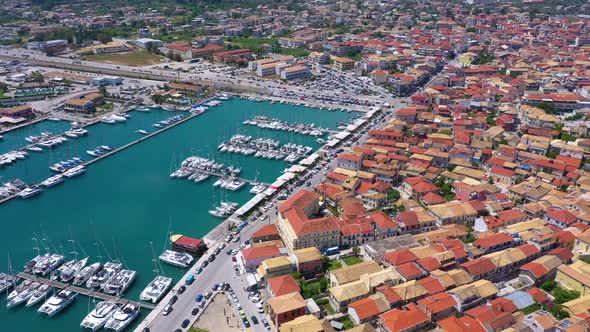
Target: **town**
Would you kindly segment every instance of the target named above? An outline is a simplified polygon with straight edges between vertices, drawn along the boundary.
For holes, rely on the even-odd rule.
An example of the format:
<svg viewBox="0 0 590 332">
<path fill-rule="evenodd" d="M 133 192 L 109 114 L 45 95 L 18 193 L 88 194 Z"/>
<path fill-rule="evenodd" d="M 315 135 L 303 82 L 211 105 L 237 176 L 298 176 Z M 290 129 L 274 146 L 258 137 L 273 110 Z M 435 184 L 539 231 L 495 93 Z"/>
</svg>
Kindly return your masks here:
<svg viewBox="0 0 590 332">
<path fill-rule="evenodd" d="M 0 261 L 8 261 L 8 270 L 0 274 L 0 290 L 7 293 L 7 309 L 0 312 L 8 330 L 75 330 L 80 328 L 148 331 L 407 332 L 590 332 L 590 119 L 590 2 L 581 0 L 349 1 L 150 1 L 93 2 L 7 0 L 0 5 L 0 213 L 16 230 L 0 239 L 7 244 Z M 140 293 L 130 287 L 138 270 L 143 275 L 135 283 L 150 284 Z M 27 310 L 12 309 L 23 302 L 52 318 Z M 167 227 L 164 253 L 157 258 L 153 247 L 160 248 Z M 100 276 L 108 276 L 94 287 L 87 286 Z M 76 285 L 86 275 L 87 289 Z"/>
</svg>

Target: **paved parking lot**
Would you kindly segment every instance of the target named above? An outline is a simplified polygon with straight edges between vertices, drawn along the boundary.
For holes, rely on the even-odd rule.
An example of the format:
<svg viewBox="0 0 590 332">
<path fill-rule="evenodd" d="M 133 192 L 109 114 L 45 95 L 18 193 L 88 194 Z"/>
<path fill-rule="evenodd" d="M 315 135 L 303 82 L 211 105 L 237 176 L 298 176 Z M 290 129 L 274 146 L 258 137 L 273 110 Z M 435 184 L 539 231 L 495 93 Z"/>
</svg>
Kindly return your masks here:
<svg viewBox="0 0 590 332">
<path fill-rule="evenodd" d="M 205 329 L 210 331 L 229 332 L 233 332 L 242 331 L 241 326 L 240 319 L 236 317 L 235 313 L 231 306 L 227 296 L 219 292 L 214 298 L 212 298 L 210 303 L 193 326 Z"/>
</svg>

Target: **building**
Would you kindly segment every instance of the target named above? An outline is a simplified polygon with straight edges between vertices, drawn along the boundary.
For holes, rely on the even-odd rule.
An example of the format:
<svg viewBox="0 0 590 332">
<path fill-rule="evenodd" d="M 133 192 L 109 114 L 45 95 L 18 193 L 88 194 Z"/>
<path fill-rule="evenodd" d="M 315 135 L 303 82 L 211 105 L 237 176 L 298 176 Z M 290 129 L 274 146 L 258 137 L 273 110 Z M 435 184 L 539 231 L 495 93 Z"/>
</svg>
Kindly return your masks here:
<svg viewBox="0 0 590 332">
<path fill-rule="evenodd" d="M 117 42 L 109 42 L 109 43 L 98 45 L 93 47 L 93 52 L 96 54 L 105 54 L 123 52 L 130 50 L 124 44 Z"/>
<path fill-rule="evenodd" d="M 286 275 L 269 278 L 266 281 L 267 285 L 267 289 L 271 297 L 275 297 L 293 293 L 296 292 L 298 293 L 300 291 L 300 287 L 294 278 L 290 274 Z"/>
<path fill-rule="evenodd" d="M 27 105 L 20 105 L 22 106 L 17 106 L 10 108 L 8 108 L 0 109 L 0 117 L 7 116 L 5 117 L 16 118 L 30 118 L 34 116 L 33 110 L 31 106 Z"/>
<path fill-rule="evenodd" d="M 190 48 L 189 53 L 191 58 L 204 58 L 209 57 L 218 52 L 222 52 L 226 49 L 222 46 L 214 44 L 208 44 L 203 47 L 199 48 Z"/>
<path fill-rule="evenodd" d="M 254 272 L 263 261 L 267 259 L 281 256 L 286 254 L 280 250 L 280 248 L 275 245 L 259 247 L 244 248 L 238 255 L 238 259 L 242 264 L 247 272 Z"/>
<path fill-rule="evenodd" d="M 272 322 L 276 328 L 280 328 L 282 324 L 293 320 L 301 316 L 305 315 L 306 302 L 305 301 L 298 292 L 292 293 L 268 299 L 267 303 L 269 308 L 269 315 Z"/>
<path fill-rule="evenodd" d="M 197 97 L 203 94 L 205 87 L 199 84 L 195 83 L 191 81 L 184 81 L 180 83 L 171 83 L 167 86 L 169 86 L 171 92 L 184 95 L 190 97 Z"/>
<path fill-rule="evenodd" d="M 260 279 L 266 279 L 274 277 L 294 273 L 293 265 L 288 256 L 281 256 L 264 260 L 257 270 L 257 274 Z"/>
<path fill-rule="evenodd" d="M 270 224 L 262 226 L 256 231 L 252 234 L 251 239 L 251 243 L 265 242 L 269 241 L 280 240 L 280 235 L 276 224 Z"/>
<path fill-rule="evenodd" d="M 348 283 L 360 280 L 361 276 L 365 274 L 369 274 L 381 271 L 383 269 L 376 262 L 372 261 L 364 261 L 364 262 L 357 264 L 340 268 L 329 272 L 328 276 L 330 283 L 330 287 L 334 287 Z"/>
<path fill-rule="evenodd" d="M 90 85 L 97 86 L 114 86 L 121 85 L 123 81 L 123 78 L 119 77 L 111 76 L 103 76 L 101 77 L 92 77 L 90 80 Z"/>
<path fill-rule="evenodd" d="M 350 70 L 354 68 L 354 65 L 355 61 L 351 59 L 346 57 L 342 57 L 332 56 L 331 58 L 333 61 L 335 69 L 342 71 Z"/>
<path fill-rule="evenodd" d="M 403 332 L 426 331 L 429 324 L 429 318 L 423 311 L 418 308 L 416 304 L 411 303 L 406 306 L 405 310 L 394 309 L 379 316 L 377 324 L 380 330 L 387 332 Z"/>
<path fill-rule="evenodd" d="M 162 41 L 150 38 L 139 38 L 141 39 L 136 39 L 133 43 L 137 46 L 146 49 L 154 48 L 158 48 L 163 46 L 163 42 Z"/>
<path fill-rule="evenodd" d="M 450 202 L 437 205 L 429 206 L 428 209 L 434 216 L 438 225 L 444 225 L 454 223 L 469 225 L 473 225 L 474 222 L 478 214 L 471 204 L 460 202 L 452 201 L 454 202 Z"/>
<path fill-rule="evenodd" d="M 297 65 L 295 66 L 291 66 L 286 68 L 281 71 L 280 75 L 281 79 L 286 80 L 290 80 L 305 79 L 311 77 L 311 73 L 309 69 L 305 66 L 301 65 Z"/>
<path fill-rule="evenodd" d="M 310 247 L 292 251 L 292 260 L 295 265 L 298 272 L 304 277 L 309 277 L 311 278 L 323 273 L 323 257 L 318 249 L 314 247 Z"/>
<path fill-rule="evenodd" d="M 324 52 L 313 52 L 308 55 L 310 61 L 316 64 L 322 65 L 328 63 L 330 59 L 330 55 L 328 53 Z"/>
<path fill-rule="evenodd" d="M 581 260 L 579 260 L 569 265 L 562 265 L 557 268 L 557 272 L 555 280 L 560 286 L 569 290 L 574 290 L 580 292 L 581 296 L 590 295 L 590 265 Z"/>
<path fill-rule="evenodd" d="M 66 111 L 89 113 L 96 111 L 96 106 L 100 105 L 104 103 L 104 99 L 102 94 L 96 93 L 91 93 L 75 98 L 69 99 L 64 102 L 64 107 Z"/>
</svg>

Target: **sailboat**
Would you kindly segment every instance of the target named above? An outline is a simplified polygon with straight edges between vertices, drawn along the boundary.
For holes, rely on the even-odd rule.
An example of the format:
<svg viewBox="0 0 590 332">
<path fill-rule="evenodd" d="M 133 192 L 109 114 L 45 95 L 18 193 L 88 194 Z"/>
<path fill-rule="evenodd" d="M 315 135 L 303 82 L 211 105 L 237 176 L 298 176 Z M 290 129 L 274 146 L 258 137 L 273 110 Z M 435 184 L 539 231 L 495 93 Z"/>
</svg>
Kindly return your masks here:
<svg viewBox="0 0 590 332">
<path fill-rule="evenodd" d="M 140 300 L 145 301 L 149 301 L 155 304 L 160 300 L 172 285 L 172 278 L 166 277 L 158 261 L 155 256 L 153 245 L 150 241 L 150 245 L 152 253 L 152 261 L 154 264 L 154 270 L 153 270 L 156 275 L 155 279 L 147 285 L 147 287 L 141 292 L 140 296 Z"/>
</svg>

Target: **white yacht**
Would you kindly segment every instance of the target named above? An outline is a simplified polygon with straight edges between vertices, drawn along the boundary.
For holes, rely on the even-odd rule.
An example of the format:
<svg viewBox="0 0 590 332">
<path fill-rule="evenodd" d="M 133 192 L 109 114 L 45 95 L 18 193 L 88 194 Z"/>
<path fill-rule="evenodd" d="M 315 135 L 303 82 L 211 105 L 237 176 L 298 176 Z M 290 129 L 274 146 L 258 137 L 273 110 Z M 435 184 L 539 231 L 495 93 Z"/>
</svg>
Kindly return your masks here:
<svg viewBox="0 0 590 332">
<path fill-rule="evenodd" d="M 89 278 L 86 283 L 86 287 L 92 289 L 96 289 L 100 287 L 104 284 L 115 274 L 121 269 L 122 265 L 121 263 L 107 262 L 100 271 Z"/>
<path fill-rule="evenodd" d="M 226 182 L 226 184 L 225 188 L 232 191 L 236 191 L 240 189 L 245 186 L 246 182 L 238 180 L 232 180 L 234 181 L 230 181 Z"/>
<path fill-rule="evenodd" d="M 27 301 L 35 292 L 41 285 L 39 282 L 32 282 L 29 287 L 27 287 L 20 292 L 8 302 L 6 306 L 7 308 L 11 308 L 20 304 Z"/>
<path fill-rule="evenodd" d="M 140 308 L 137 306 L 129 303 L 124 306 L 119 308 L 106 323 L 105 328 L 113 330 L 117 332 L 123 331 L 139 314 Z"/>
<path fill-rule="evenodd" d="M 85 283 L 101 268 L 102 264 L 97 262 L 83 268 L 74 275 L 74 278 L 73 285 L 77 286 Z"/>
<path fill-rule="evenodd" d="M 37 146 L 33 145 L 31 146 L 29 146 L 26 148 L 28 151 L 39 152 L 43 151 L 43 149 Z"/>
<path fill-rule="evenodd" d="M 200 173 L 194 178 L 194 182 L 197 183 L 199 183 L 204 181 L 208 179 L 209 177 L 209 175 L 208 174 Z"/>
<path fill-rule="evenodd" d="M 33 270 L 37 263 L 48 258 L 49 258 L 50 254 L 48 253 L 41 255 L 40 254 L 35 257 L 28 262 L 24 265 L 24 271 L 25 273 L 29 273 L 33 272 Z"/>
<path fill-rule="evenodd" d="M 45 181 L 41 182 L 41 185 L 46 187 L 48 188 L 63 182 L 65 180 L 63 176 L 61 174 L 57 174 L 46 179 Z"/>
<path fill-rule="evenodd" d="M 33 306 L 42 300 L 44 300 L 51 291 L 53 289 L 50 285 L 46 284 L 42 284 L 39 288 L 37 288 L 30 298 L 28 300 L 25 307 L 29 307 Z"/>
<path fill-rule="evenodd" d="M 56 294 L 48 299 L 38 310 L 38 312 L 47 314 L 50 318 L 51 317 L 58 313 L 71 303 L 78 294 L 74 292 L 67 290 L 62 290 Z"/>
<path fill-rule="evenodd" d="M 117 303 L 110 301 L 100 301 L 96 306 L 83 320 L 80 325 L 81 328 L 91 329 L 92 331 L 96 331 L 102 328 L 106 323 L 113 315 L 118 308 L 119 305 Z"/>
<path fill-rule="evenodd" d="M 62 255 L 56 254 L 52 254 L 43 260 L 38 262 L 37 263 L 33 269 L 33 273 L 44 275 L 44 276 L 48 274 L 55 269 L 64 262 L 64 256 Z"/>
<path fill-rule="evenodd" d="M 4 273 L 0 273 L 0 293 L 2 293 L 6 291 L 11 287 L 15 285 L 17 278 L 12 275 Z"/>
<path fill-rule="evenodd" d="M 74 177 L 83 173 L 86 172 L 86 168 L 82 165 L 80 165 L 70 169 L 63 173 L 64 176 L 69 178 Z"/>
<path fill-rule="evenodd" d="M 208 213 L 212 215 L 219 218 L 225 218 L 226 216 L 226 214 L 224 212 L 217 209 L 213 210 L 209 210 Z"/>
<path fill-rule="evenodd" d="M 37 186 L 31 186 L 19 192 L 18 195 L 19 196 L 22 198 L 28 198 L 36 195 L 42 192 L 44 190 Z"/>
<path fill-rule="evenodd" d="M 100 287 L 104 292 L 108 294 L 115 294 L 120 295 L 124 293 L 134 280 L 136 276 L 136 271 L 123 269 L 114 275 L 105 283 Z"/>
<path fill-rule="evenodd" d="M 257 184 L 251 188 L 250 193 L 254 194 L 258 194 L 263 192 L 267 189 L 266 185 L 262 184 L 263 183 L 259 183 Z"/>
<path fill-rule="evenodd" d="M 50 280 L 55 281 L 56 281 L 59 279 L 62 272 L 72 267 L 76 262 L 76 259 L 65 262 L 64 264 L 63 264 L 58 268 L 50 272 Z"/>
<path fill-rule="evenodd" d="M 144 289 L 140 295 L 140 300 L 145 301 L 149 301 L 153 303 L 157 303 L 161 297 L 165 294 L 170 287 L 172 283 L 172 278 L 157 275 L 153 281 L 149 283 L 147 287 Z"/>
<path fill-rule="evenodd" d="M 215 187 L 219 187 L 226 181 L 223 178 L 219 178 L 216 182 L 214 182 L 213 186 Z"/>
<path fill-rule="evenodd" d="M 171 265 L 184 268 L 188 267 L 192 262 L 194 258 L 188 253 L 171 250 L 165 250 L 165 252 L 160 255 L 159 259 L 164 262 Z"/>
<path fill-rule="evenodd" d="M 61 281 L 66 283 L 72 280 L 79 271 L 83 269 L 86 265 L 88 261 L 89 257 L 87 257 L 83 259 L 76 262 L 72 265 L 68 267 L 61 270 L 59 278 L 60 276 Z"/>
<path fill-rule="evenodd" d="M 28 280 L 24 280 L 23 282 L 16 286 L 15 286 L 14 290 L 7 295 L 7 301 L 9 302 L 16 297 L 22 292 L 29 288 L 33 283 L 32 281 Z"/>
</svg>

